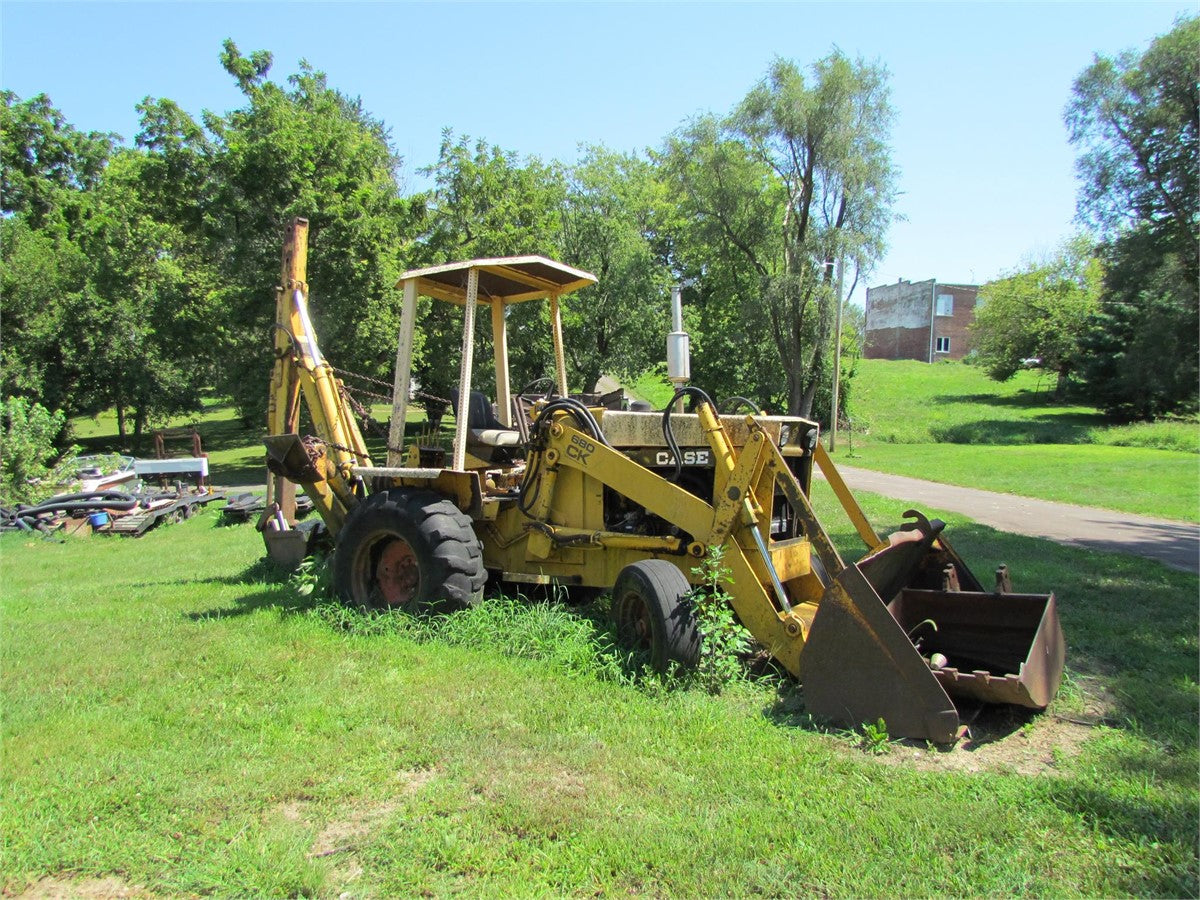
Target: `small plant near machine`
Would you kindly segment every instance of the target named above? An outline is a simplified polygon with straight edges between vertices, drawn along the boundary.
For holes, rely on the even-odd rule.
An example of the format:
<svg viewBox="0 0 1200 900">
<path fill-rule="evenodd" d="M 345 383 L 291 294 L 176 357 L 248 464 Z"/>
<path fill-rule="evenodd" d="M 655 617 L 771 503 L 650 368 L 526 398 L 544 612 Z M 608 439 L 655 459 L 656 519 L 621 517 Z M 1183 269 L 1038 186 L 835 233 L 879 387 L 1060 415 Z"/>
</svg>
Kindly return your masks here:
<svg viewBox="0 0 1200 900">
<path fill-rule="evenodd" d="M 886 722 L 883 718 L 879 718 L 876 723 L 862 723 L 863 736 L 859 746 L 874 755 L 885 755 L 891 751 L 891 740 Z"/>
<path fill-rule="evenodd" d="M 731 596 L 724 587 L 732 582 L 732 573 L 724 561 L 725 547 L 718 545 L 709 548 L 706 557 L 691 571 L 703 580 L 688 593 L 702 640 L 695 677 L 699 683 L 711 692 L 719 692 L 722 686 L 742 678 L 745 670 L 742 659 L 750 650 L 752 643 L 751 635 L 738 620 L 731 605 Z"/>
<path fill-rule="evenodd" d="M 288 578 L 289 587 L 300 598 L 306 600 L 328 600 L 333 599 L 331 570 L 327 557 L 320 555 L 312 555 L 304 558 Z"/>
<path fill-rule="evenodd" d="M 11 506 L 20 503 L 35 503 L 55 493 L 54 486 L 65 478 L 70 464 L 69 460 L 77 450 L 74 446 L 62 455 L 53 442 L 65 424 L 65 415 L 59 411 L 51 412 L 38 403 L 31 404 L 22 397 L 10 397 L 0 403 L 0 503 Z"/>
</svg>

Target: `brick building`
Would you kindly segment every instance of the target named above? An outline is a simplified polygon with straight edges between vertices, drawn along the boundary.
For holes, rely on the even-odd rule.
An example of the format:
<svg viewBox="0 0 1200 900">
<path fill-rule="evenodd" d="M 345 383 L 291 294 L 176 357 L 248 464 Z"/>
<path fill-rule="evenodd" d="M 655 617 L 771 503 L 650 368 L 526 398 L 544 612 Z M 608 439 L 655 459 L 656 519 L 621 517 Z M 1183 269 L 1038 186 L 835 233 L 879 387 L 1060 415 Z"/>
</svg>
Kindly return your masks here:
<svg viewBox="0 0 1200 900">
<path fill-rule="evenodd" d="M 866 328 L 865 357 L 875 359 L 912 359 L 929 362 L 945 359 L 962 359 L 971 349 L 970 325 L 973 321 L 978 285 L 940 283 L 932 279 L 915 283 L 904 281 L 868 289 L 866 296 Z"/>
</svg>

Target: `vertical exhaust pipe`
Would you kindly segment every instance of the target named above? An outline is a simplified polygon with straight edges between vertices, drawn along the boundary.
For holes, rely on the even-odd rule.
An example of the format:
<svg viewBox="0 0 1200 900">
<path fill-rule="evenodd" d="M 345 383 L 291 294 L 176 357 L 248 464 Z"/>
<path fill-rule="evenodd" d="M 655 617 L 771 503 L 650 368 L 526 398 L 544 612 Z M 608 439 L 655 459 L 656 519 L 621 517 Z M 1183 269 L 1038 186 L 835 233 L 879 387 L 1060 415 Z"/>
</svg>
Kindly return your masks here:
<svg viewBox="0 0 1200 900">
<path fill-rule="evenodd" d="M 690 381 L 690 337 L 683 327 L 682 302 L 681 296 L 683 284 L 676 284 L 671 287 L 672 330 L 667 337 L 667 359 L 668 377 L 677 390 Z"/>
</svg>

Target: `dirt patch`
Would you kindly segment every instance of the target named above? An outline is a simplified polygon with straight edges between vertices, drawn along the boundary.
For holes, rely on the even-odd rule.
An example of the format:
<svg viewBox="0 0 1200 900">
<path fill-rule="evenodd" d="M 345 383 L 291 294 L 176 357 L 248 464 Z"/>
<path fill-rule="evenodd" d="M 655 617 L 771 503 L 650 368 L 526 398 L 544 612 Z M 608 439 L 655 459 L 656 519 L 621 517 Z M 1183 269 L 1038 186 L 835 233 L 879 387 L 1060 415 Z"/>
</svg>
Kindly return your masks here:
<svg viewBox="0 0 1200 900">
<path fill-rule="evenodd" d="M 14 896 L 19 900 L 95 900 L 115 898 L 149 898 L 155 896 L 142 886 L 128 884 L 119 878 L 112 876 L 100 878 L 73 878 L 66 876 L 47 876 L 26 887 L 20 893 L 10 894 L 6 889 L 5 896 Z"/>
<path fill-rule="evenodd" d="M 313 798 L 307 797 L 294 798 L 272 806 L 263 813 L 264 822 L 279 821 L 316 830 L 316 835 L 307 855 L 309 859 L 328 859 L 331 866 L 327 874 L 326 887 L 346 888 L 362 876 L 364 870 L 356 858 L 359 844 L 404 805 L 404 798 L 410 796 L 441 775 L 439 769 L 400 769 L 394 776 L 397 787 L 390 798 L 380 801 L 364 801 L 336 809 L 337 818 L 327 819 Z"/>
<path fill-rule="evenodd" d="M 397 799 L 349 808 L 345 811 L 343 817 L 325 824 L 314 841 L 309 854 L 310 858 L 330 856 L 340 853 L 353 853 L 357 848 L 357 843 L 371 832 L 373 828 L 390 817 L 401 805 Z"/>
<path fill-rule="evenodd" d="M 1054 775 L 1064 761 L 1077 755 L 1083 743 L 1095 734 L 1092 726 L 1055 718 L 1046 718 L 1005 734 L 989 734 L 979 729 L 950 748 L 931 747 L 911 741 L 902 741 L 893 745 L 890 752 L 879 757 L 880 762 L 892 765 L 900 765 L 924 771 L 983 772 L 1008 772 L 1027 776 Z"/>
<path fill-rule="evenodd" d="M 395 773 L 395 780 L 399 787 L 395 795 L 387 800 L 361 803 L 344 807 L 339 810 L 339 817 L 332 820 L 324 820 L 312 799 L 306 797 L 287 800 L 272 807 L 263 814 L 264 821 L 275 820 L 319 829 L 308 855 L 312 858 L 332 856 L 342 853 L 353 854 L 358 842 L 402 806 L 402 798 L 412 795 L 439 776 L 437 769 L 405 769 Z"/>
</svg>

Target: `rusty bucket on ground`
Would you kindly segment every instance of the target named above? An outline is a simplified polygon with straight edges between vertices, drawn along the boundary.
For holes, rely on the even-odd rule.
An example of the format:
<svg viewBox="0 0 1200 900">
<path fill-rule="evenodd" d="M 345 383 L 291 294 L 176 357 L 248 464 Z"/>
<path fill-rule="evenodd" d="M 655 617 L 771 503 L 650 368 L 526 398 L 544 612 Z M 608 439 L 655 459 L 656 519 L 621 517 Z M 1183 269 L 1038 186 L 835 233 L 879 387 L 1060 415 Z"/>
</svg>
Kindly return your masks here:
<svg viewBox="0 0 1200 900">
<path fill-rule="evenodd" d="M 917 521 L 892 537 L 888 546 L 845 568 L 827 588 L 819 606 L 800 661 L 805 706 L 812 714 L 853 727 L 883 719 L 890 735 L 950 744 L 962 735 L 961 717 L 954 701 L 970 700 L 1044 709 L 1061 684 L 1065 652 L 1054 594 L 1006 594 L 1007 574 L 997 579 L 997 591 L 987 592 L 941 535 L 943 523 L 909 512 Z"/>
</svg>

